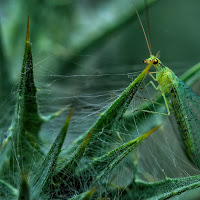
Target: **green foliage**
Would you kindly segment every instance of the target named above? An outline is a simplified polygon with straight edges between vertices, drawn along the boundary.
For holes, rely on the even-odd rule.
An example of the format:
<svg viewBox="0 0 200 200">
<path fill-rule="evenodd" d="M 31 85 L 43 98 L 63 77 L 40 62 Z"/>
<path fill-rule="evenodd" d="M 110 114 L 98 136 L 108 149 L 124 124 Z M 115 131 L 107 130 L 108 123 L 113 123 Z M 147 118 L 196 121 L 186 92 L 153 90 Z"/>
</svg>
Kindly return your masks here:
<svg viewBox="0 0 200 200">
<path fill-rule="evenodd" d="M 79 163 L 84 155 L 92 156 L 88 149 L 93 149 L 93 156 L 97 156 L 103 152 L 98 152 L 94 147 L 103 148 L 107 147 L 96 140 L 101 136 L 103 128 L 106 127 L 106 137 L 110 136 L 109 131 L 113 129 L 113 136 L 117 129 L 117 125 L 128 107 L 132 99 L 145 77 L 151 65 L 146 68 L 129 86 L 111 106 L 101 115 L 99 119 L 88 133 L 82 135 L 75 143 L 71 145 L 70 150 L 66 155 L 65 160 L 60 167 L 57 163 L 62 146 L 64 142 L 69 124 L 74 109 L 72 109 L 63 127 L 51 147 L 43 162 L 41 164 L 43 154 L 39 144 L 39 133 L 41 126 L 44 121 L 40 115 L 38 109 L 36 94 L 36 88 L 33 75 L 33 66 L 29 28 L 29 21 L 28 19 L 25 50 L 21 74 L 21 78 L 18 91 L 18 99 L 14 116 L 9 132 L 2 145 L 1 150 L 1 170 L 2 174 L 6 173 L 4 166 L 11 168 L 16 177 L 21 177 L 20 172 L 23 171 L 20 188 L 19 199 L 27 199 L 54 198 L 74 198 L 89 199 L 95 190 L 84 191 L 79 184 L 71 185 L 70 183 L 75 183 L 83 175 L 79 172 Z M 90 161 L 92 166 L 98 169 L 100 164 L 101 173 L 95 179 L 99 179 L 106 175 L 111 170 L 145 138 L 154 131 L 147 132 L 147 134 L 125 144 L 99 158 L 96 158 L 95 161 Z M 11 180 L 11 184 L 17 185 L 10 173 L 4 179 Z M 86 184 L 88 188 L 94 187 L 95 183 L 92 181 Z M 90 179 L 90 173 L 81 171 L 85 177 Z M 30 181 L 27 181 L 26 173 L 30 173 Z M 79 197 L 75 196 L 77 192 L 80 193 Z M 33 153 L 35 158 L 32 159 Z M 75 193 L 71 192 L 75 189 Z M 105 161 L 107 164 L 103 164 Z"/>
<path fill-rule="evenodd" d="M 42 192 L 47 190 L 48 193 L 50 192 L 47 189 L 49 181 L 50 181 L 51 177 L 54 172 L 57 162 L 58 156 L 61 150 L 61 148 L 65 139 L 67 131 L 69 124 L 73 111 L 73 109 L 72 109 L 65 123 L 60 132 L 56 138 L 51 148 L 45 158 L 45 159 L 37 171 L 33 176 L 31 181 L 32 191 L 32 195 L 31 193 L 32 199 L 38 199 L 38 198 Z"/>
<path fill-rule="evenodd" d="M 166 178 L 156 182 L 142 179 L 138 177 L 138 173 L 139 169 L 138 164 L 139 160 L 137 150 L 139 144 L 149 140 L 150 134 L 159 135 L 161 128 L 160 121 L 152 122 L 148 127 L 145 123 L 145 118 L 149 118 L 150 114 L 144 116 L 142 112 L 132 113 L 128 109 L 132 101 L 144 80 L 152 63 L 145 68 L 116 99 L 103 111 L 95 122 L 90 123 L 89 129 L 85 131 L 81 130 L 82 134 L 73 142 L 66 145 L 65 141 L 70 124 L 74 112 L 76 112 L 76 103 L 72 106 L 68 105 L 51 115 L 45 117 L 40 114 L 37 97 L 37 90 L 34 79 L 33 61 L 28 20 L 27 27 L 27 31 L 24 56 L 23 60 L 16 104 L 11 124 L 7 132 L 6 137 L 1 133 L 0 162 L 0 172 L 1 176 L 0 185 L 0 199 L 16 199 L 20 200 L 53 199 L 85 200 L 96 199 L 166 199 L 182 193 L 191 189 L 200 187 L 200 175 L 181 178 Z M 70 48 L 74 55 L 69 57 L 69 61 L 74 63 L 79 59 L 76 55 L 86 51 L 111 34 L 122 27 L 135 17 L 135 12 L 130 11 L 120 21 L 118 17 L 111 27 L 108 23 L 106 28 L 101 31 L 89 40 L 87 34 L 77 47 L 72 41 Z M 72 107 L 64 124 L 48 150 L 45 143 L 40 136 L 42 126 L 48 121 L 58 116 L 69 107 Z M 5 83 L 8 75 L 6 71 L 4 57 L 0 41 L 0 71 L 0 103 L 4 100 L 10 87 L 6 88 Z M 117 181 L 117 177 L 122 171 L 126 169 L 126 165 L 131 166 L 132 172 L 126 177 L 130 182 L 123 187 Z M 199 70 L 199 65 L 197 65 L 182 78 L 188 80 L 192 83 L 197 82 L 195 76 Z M 133 119 L 137 121 L 137 125 L 144 127 L 139 135 L 135 135 L 137 128 L 133 122 Z M 151 109 L 155 107 L 152 102 L 141 107 L 144 109 Z M 123 136 L 124 129 L 128 129 L 129 136 Z M 162 101 L 159 97 L 155 102 L 162 103 Z M 144 172 L 147 178 L 149 176 L 148 172 Z M 149 6 L 156 1 L 151 0 Z M 145 150 L 146 155 L 151 153 Z M 142 5 L 137 9 L 142 10 Z M 80 123 L 77 119 L 76 124 Z M 122 125 L 126 128 L 121 129 Z M 74 68 L 72 64 L 70 68 Z"/>
<path fill-rule="evenodd" d="M 176 179 L 166 178 L 165 180 L 155 183 L 149 183 L 140 181 L 136 181 L 131 184 L 130 184 L 125 193 L 129 193 L 130 192 L 133 199 L 159 199 L 164 199 L 178 195 L 188 190 L 200 187 L 200 177 L 198 174 L 198 176 L 183 178 Z"/>
</svg>

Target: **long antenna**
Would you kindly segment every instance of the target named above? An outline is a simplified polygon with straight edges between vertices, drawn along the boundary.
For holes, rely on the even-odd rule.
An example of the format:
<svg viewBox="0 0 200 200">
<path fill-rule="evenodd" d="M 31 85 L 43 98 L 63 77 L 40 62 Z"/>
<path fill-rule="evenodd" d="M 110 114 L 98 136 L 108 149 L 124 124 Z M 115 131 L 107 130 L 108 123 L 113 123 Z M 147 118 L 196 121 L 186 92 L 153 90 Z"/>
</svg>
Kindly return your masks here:
<svg viewBox="0 0 200 200">
<path fill-rule="evenodd" d="M 148 39 L 145 32 L 142 22 L 136 7 L 135 4 L 134 5 L 136 12 L 137 15 L 140 22 L 140 24 L 142 28 L 145 38 L 147 45 L 150 55 L 152 55 L 152 53 L 151 49 L 149 45 Z"/>
<path fill-rule="evenodd" d="M 152 45 L 151 41 L 150 32 L 149 19 L 148 8 L 147 4 L 147 0 L 145 0 L 145 6 L 146 20 L 148 35 L 149 43 L 151 52 L 152 54 Z"/>
</svg>

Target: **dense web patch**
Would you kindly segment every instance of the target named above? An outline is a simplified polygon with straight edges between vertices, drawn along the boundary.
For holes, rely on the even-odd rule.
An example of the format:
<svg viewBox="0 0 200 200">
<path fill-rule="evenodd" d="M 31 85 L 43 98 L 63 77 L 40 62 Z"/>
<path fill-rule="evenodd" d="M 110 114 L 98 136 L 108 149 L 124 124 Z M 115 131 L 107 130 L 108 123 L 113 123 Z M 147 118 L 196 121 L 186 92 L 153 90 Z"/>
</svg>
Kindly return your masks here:
<svg viewBox="0 0 200 200">
<path fill-rule="evenodd" d="M 71 132 L 68 136 L 71 141 L 75 138 L 80 134 L 89 129 L 93 123 L 97 120 L 100 114 L 108 108 L 111 104 L 120 94 L 128 85 L 128 84 L 135 79 L 140 72 L 121 74 L 123 73 L 89 74 L 77 74 L 69 75 L 51 74 L 45 69 L 41 62 L 38 70 L 36 68 L 36 80 L 40 78 L 38 85 L 39 89 L 38 93 L 41 111 L 43 113 L 49 114 L 69 104 L 74 105 L 75 109 L 74 117 L 71 123 L 71 127 L 72 135 Z M 125 115 L 126 117 L 129 113 L 133 113 L 136 109 L 140 108 L 142 104 L 147 104 L 159 93 L 155 93 L 154 88 L 148 87 L 143 90 L 139 90 L 129 107 L 129 111 Z M 148 117 L 149 117 L 147 113 L 143 113 L 145 120 L 140 126 L 138 121 L 142 121 L 138 118 L 134 119 L 132 116 L 132 122 L 136 128 L 136 134 L 138 135 L 142 134 L 142 129 L 138 126 L 144 127 L 152 123 L 152 119 L 148 123 Z M 128 120 L 125 118 L 123 121 L 119 137 L 120 142 L 120 135 L 129 135 L 130 140 L 134 136 L 129 134 L 127 128 L 125 125 Z M 63 115 L 53 122 L 59 127 L 62 125 Z M 44 84 L 41 80 L 42 78 L 49 79 L 49 83 Z M 152 117 L 158 120 L 162 121 L 159 115 L 153 115 Z M 148 76 L 142 86 L 143 88 L 150 78 Z M 153 108 L 149 109 L 156 109 L 156 103 Z M 171 122 L 166 122 L 168 125 Z M 171 132 L 173 132 L 173 126 L 172 128 Z M 168 133 L 166 137 L 170 134 Z M 37 73 L 40 69 L 40 72 Z M 81 125 L 81 129 L 79 128 Z M 130 67 L 134 68 L 133 66 Z"/>
</svg>

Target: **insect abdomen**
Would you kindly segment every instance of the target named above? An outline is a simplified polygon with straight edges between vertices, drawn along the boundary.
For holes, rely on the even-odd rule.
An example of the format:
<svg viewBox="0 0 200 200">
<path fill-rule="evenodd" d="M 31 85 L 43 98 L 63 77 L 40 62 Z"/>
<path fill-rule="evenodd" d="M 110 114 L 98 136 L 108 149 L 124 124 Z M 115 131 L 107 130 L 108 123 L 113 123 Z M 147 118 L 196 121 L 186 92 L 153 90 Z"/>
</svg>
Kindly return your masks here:
<svg viewBox="0 0 200 200">
<path fill-rule="evenodd" d="M 171 89 L 171 84 L 174 84 L 172 83 L 173 79 L 173 77 L 174 73 L 168 68 L 166 66 L 162 72 L 158 72 L 161 74 L 158 74 L 158 84 L 159 82 L 161 92 L 170 93 Z"/>
</svg>

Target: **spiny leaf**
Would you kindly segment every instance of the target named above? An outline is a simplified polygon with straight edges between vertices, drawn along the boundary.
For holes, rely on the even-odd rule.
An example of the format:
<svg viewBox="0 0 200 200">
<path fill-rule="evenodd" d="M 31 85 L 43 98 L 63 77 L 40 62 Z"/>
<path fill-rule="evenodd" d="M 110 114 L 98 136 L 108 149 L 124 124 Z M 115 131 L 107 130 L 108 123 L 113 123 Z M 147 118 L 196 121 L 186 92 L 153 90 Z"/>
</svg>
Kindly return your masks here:
<svg viewBox="0 0 200 200">
<path fill-rule="evenodd" d="M 88 156 L 92 156 L 93 152 L 98 152 L 94 150 L 97 149 L 103 148 L 101 142 L 99 142 L 99 139 L 102 139 L 106 141 L 110 133 L 113 137 L 116 135 L 114 131 L 112 135 L 112 131 L 108 132 L 111 128 L 115 130 L 120 120 L 127 109 L 132 99 L 139 88 L 147 73 L 153 62 L 151 62 L 135 80 L 126 88 L 118 98 L 105 112 L 100 115 L 100 117 L 96 123 L 92 126 L 93 132 L 91 138 L 88 144 L 88 149 L 92 150 L 92 152 L 87 152 Z M 80 136 L 73 144 L 70 148 L 67 149 L 67 152 L 63 152 L 67 155 L 70 155 L 84 139 L 88 133 L 89 132 L 86 132 Z"/>
<path fill-rule="evenodd" d="M 59 173 L 61 173 L 60 175 L 62 176 L 65 171 L 67 171 L 71 173 L 71 171 L 74 171 L 77 165 L 77 164 L 84 154 L 92 133 L 93 131 L 93 129 L 91 129 L 88 133 L 86 137 L 80 146 L 78 147 L 77 148 L 70 156 L 65 163 L 65 164 L 62 168 Z M 61 169 L 61 166 L 60 167 Z"/>
<path fill-rule="evenodd" d="M 161 125 L 159 125 L 141 136 L 124 144 L 108 153 L 100 157 L 95 159 L 91 164 L 85 167 L 85 170 L 89 170 L 95 169 L 95 174 L 96 172 L 97 176 L 94 180 L 95 182 L 100 179 L 104 178 L 115 166 L 131 152 L 136 146 L 151 134 L 157 130 L 160 126 Z M 83 172 L 82 170 L 81 174 Z"/>
<path fill-rule="evenodd" d="M 96 189 L 97 188 L 92 188 L 92 189 L 88 191 L 81 194 L 75 196 L 69 199 L 70 200 L 90 200 L 92 197 Z"/>
<path fill-rule="evenodd" d="M 68 157 L 67 158 L 64 166 L 61 165 L 61 163 L 59 163 L 59 167 L 58 171 L 54 176 L 54 181 L 52 187 L 52 193 L 54 196 L 54 198 L 57 198 L 55 190 L 56 191 L 59 187 L 60 189 L 59 194 L 59 198 L 63 193 L 63 196 L 68 196 L 66 195 L 71 194 L 70 187 L 74 188 L 77 186 L 82 192 L 81 185 L 81 179 L 78 179 L 80 178 L 76 176 L 75 171 L 79 163 L 85 152 L 85 150 L 89 141 L 93 130 L 91 129 L 85 139 L 75 151 Z M 68 183 L 66 187 L 66 182 Z"/>
<path fill-rule="evenodd" d="M 3 155 L 3 159 L 1 163 L 1 170 L 10 161 L 14 171 L 17 171 L 19 167 L 23 167 L 32 166 L 33 162 L 37 162 L 41 156 L 41 151 L 38 145 L 38 134 L 41 126 L 44 121 L 43 121 L 38 112 L 38 108 L 36 94 L 36 88 L 34 83 L 33 70 L 33 65 L 31 47 L 30 38 L 29 23 L 29 19 L 28 17 L 26 39 L 24 56 L 23 61 L 21 73 L 21 78 L 19 86 L 18 99 L 16 107 L 14 116 L 6 138 L 5 139 L 1 147 L 1 154 Z M 31 159 L 34 151 L 34 156 L 35 160 Z"/>
<path fill-rule="evenodd" d="M 29 22 L 29 18 L 27 24 L 27 29 L 26 40 L 24 57 L 22 67 L 21 74 L 21 78 L 19 88 L 19 94 L 16 113 L 16 117 L 20 118 L 20 121 L 23 131 L 24 129 L 35 136 L 38 136 L 38 133 L 40 129 L 40 127 L 43 121 L 40 115 L 39 115 L 37 102 L 36 91 L 36 87 L 34 81 L 33 68 L 33 64 L 30 39 Z"/>
<path fill-rule="evenodd" d="M 28 200 L 30 199 L 29 186 L 27 179 L 25 174 L 22 174 L 21 181 L 20 191 L 19 195 L 18 200 Z"/>
<path fill-rule="evenodd" d="M 74 109 L 72 108 L 66 121 L 60 132 L 56 138 L 51 148 L 48 153 L 39 169 L 38 169 L 31 182 L 31 187 L 32 185 L 31 191 L 32 199 L 37 199 L 42 191 L 45 189 L 46 190 L 48 190 L 48 183 L 50 180 L 55 169 L 57 161 L 58 156 L 61 150 L 61 148 L 64 142 L 67 132 L 70 120 L 72 116 L 73 112 Z"/>
<path fill-rule="evenodd" d="M 12 200 L 16 200 L 18 196 L 18 190 L 16 189 L 8 183 L 3 180 L 0 179 L 0 199 L 10 200 L 14 199 Z"/>
<path fill-rule="evenodd" d="M 132 200 L 133 199 L 150 199 L 152 200 L 157 199 L 161 200 L 162 199 L 167 199 L 176 195 L 179 195 L 185 191 L 200 187 L 200 175 L 196 175 L 198 176 L 194 176 L 183 178 L 178 178 L 174 179 L 170 178 L 166 178 L 165 180 L 154 183 L 150 183 L 139 181 L 137 181 L 133 183 L 128 187 L 129 195 L 131 195 Z"/>
</svg>

